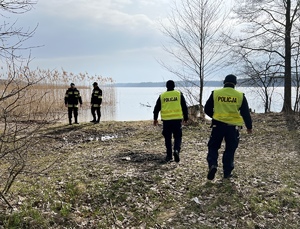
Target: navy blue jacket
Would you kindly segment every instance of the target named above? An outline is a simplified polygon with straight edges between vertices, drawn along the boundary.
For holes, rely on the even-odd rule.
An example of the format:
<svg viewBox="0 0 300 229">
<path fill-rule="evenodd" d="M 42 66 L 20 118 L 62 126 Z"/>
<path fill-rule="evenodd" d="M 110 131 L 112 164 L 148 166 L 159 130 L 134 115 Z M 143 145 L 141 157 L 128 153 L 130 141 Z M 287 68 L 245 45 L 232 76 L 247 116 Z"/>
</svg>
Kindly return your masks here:
<svg viewBox="0 0 300 229">
<path fill-rule="evenodd" d="M 91 97 L 91 104 L 96 104 L 101 105 L 102 103 L 102 90 L 97 86 L 93 89 Z"/>
<path fill-rule="evenodd" d="M 78 105 L 78 103 L 82 104 L 82 100 L 79 90 L 77 88 L 73 88 L 71 87 L 69 88 L 68 88 L 65 94 L 65 98 L 64 99 L 65 105 L 69 104 L 70 105 Z"/>
</svg>

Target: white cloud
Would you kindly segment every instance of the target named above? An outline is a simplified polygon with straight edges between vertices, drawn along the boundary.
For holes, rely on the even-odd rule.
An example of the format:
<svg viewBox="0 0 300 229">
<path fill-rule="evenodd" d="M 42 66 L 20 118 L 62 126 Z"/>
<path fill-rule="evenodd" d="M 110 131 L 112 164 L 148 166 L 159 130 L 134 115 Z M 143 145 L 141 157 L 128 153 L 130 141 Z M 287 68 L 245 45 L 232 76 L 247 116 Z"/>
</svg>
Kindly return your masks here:
<svg viewBox="0 0 300 229">
<path fill-rule="evenodd" d="M 82 20 L 87 21 L 95 25 L 104 24 L 108 24 L 112 26 L 136 26 L 144 24 L 153 24 L 153 18 L 151 18 L 151 14 L 148 13 L 148 9 L 145 8 L 145 4 L 148 5 L 150 1 L 144 1 L 118 0 L 63 0 L 65 1 L 57 0 L 39 0 L 37 8 L 42 10 L 44 13 L 54 17 L 63 18 L 70 20 Z"/>
<path fill-rule="evenodd" d="M 32 27 L 39 23 L 36 33 L 33 38 L 29 40 L 30 45 L 43 45 L 43 47 L 31 50 L 34 58 L 32 62 L 33 66 L 49 69 L 59 69 L 63 68 L 72 72 L 88 72 L 92 74 L 98 74 L 115 78 L 118 82 L 125 81 L 152 81 L 157 77 L 161 78 L 163 68 L 157 63 L 156 59 L 160 59 L 163 54 L 161 47 L 163 36 L 157 28 L 157 18 L 164 16 L 168 0 L 51 0 L 39 0 L 34 10 L 21 16 L 20 22 L 23 23 L 23 28 L 29 25 Z"/>
<path fill-rule="evenodd" d="M 75 56 L 67 58 L 63 57 L 58 58 L 41 58 L 36 61 L 34 67 L 39 67 L 43 69 L 59 70 L 63 69 L 69 72 L 77 73 L 82 72 L 87 72 L 91 75 L 100 75 L 106 77 L 112 77 L 117 82 L 146 82 L 164 81 L 165 79 L 170 77 L 170 73 L 160 66 L 157 60 L 163 58 L 166 54 L 159 48 L 154 48 L 132 49 L 120 51 L 116 53 L 112 53 L 105 55 L 98 54 L 98 55 Z M 56 64 L 60 62 L 60 66 Z"/>
</svg>

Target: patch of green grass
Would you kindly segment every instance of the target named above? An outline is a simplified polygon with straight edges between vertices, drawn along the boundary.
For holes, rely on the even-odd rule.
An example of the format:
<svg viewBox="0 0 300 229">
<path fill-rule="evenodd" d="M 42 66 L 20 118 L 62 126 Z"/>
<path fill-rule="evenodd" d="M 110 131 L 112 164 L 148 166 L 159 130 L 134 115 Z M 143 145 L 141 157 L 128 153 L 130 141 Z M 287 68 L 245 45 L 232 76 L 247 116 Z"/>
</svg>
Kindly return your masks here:
<svg viewBox="0 0 300 229">
<path fill-rule="evenodd" d="M 67 217 L 71 212 L 72 205 L 69 203 L 63 203 L 61 208 L 60 211 L 60 212 L 63 217 Z"/>
<path fill-rule="evenodd" d="M 49 225 L 45 219 L 38 210 L 39 209 L 33 209 L 32 207 L 26 206 L 28 207 L 23 207 L 23 210 L 19 212 L 16 212 L 12 214 L 7 217 L 3 217 L 1 220 L 3 223 L 4 228 L 17 229 L 21 228 L 27 229 L 25 228 L 32 229 L 44 229 L 49 228 Z"/>
<path fill-rule="evenodd" d="M 85 184 L 79 181 L 69 181 L 65 186 L 65 195 L 69 201 L 73 202 L 74 200 L 78 199 L 78 197 L 86 191 L 86 187 Z"/>
<path fill-rule="evenodd" d="M 298 194 L 295 194 L 295 191 L 292 190 L 288 188 L 284 188 L 279 191 L 278 197 L 280 204 L 281 207 L 286 207 L 300 211 L 300 199 Z"/>
</svg>

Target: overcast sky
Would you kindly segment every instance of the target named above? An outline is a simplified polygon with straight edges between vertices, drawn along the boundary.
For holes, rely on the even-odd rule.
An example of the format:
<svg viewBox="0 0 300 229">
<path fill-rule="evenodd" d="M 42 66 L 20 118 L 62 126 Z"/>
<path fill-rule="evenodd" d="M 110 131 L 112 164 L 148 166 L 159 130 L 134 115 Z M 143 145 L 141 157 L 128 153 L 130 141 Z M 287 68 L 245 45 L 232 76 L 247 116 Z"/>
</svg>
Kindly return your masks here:
<svg viewBox="0 0 300 229">
<path fill-rule="evenodd" d="M 51 0 L 39 0 L 32 11 L 22 15 L 13 16 L 19 18 L 17 24 L 22 25 L 24 29 L 33 28 L 38 24 L 34 37 L 30 39 L 30 45 L 39 45 L 43 46 L 32 50 L 31 54 L 34 59 L 31 63 L 31 67 L 38 67 L 42 69 L 54 69 L 58 70 L 62 69 L 74 73 L 87 72 L 91 75 L 100 75 L 106 77 L 112 77 L 117 83 L 124 82 L 148 82 L 165 81 L 170 78 L 177 79 L 173 75 L 163 68 L 156 60 L 166 61 L 167 54 L 162 47 L 167 38 L 160 32 L 158 21 L 166 16 L 169 10 L 171 0 Z"/>
</svg>

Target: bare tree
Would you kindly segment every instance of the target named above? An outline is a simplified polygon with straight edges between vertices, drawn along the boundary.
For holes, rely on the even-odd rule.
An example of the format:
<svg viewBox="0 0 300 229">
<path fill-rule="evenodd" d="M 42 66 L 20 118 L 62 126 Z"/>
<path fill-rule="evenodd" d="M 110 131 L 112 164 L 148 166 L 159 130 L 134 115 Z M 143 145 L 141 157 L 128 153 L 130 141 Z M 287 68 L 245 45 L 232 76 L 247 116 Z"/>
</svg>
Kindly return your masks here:
<svg viewBox="0 0 300 229">
<path fill-rule="evenodd" d="M 44 77 L 35 76 L 30 72 L 29 63 L 30 58 L 23 58 L 22 53 L 23 50 L 29 50 L 29 47 L 23 47 L 23 42 L 28 39 L 33 35 L 34 31 L 25 31 L 21 28 L 17 28 L 15 23 L 12 24 L 4 22 L 1 26 L 0 41 L 1 39 L 0 50 L 0 57 L 3 64 L 1 69 L 0 76 L 1 81 L 0 88 L 0 181 L 0 198 L 12 209 L 10 202 L 6 197 L 16 179 L 25 169 L 29 162 L 28 158 L 32 157 L 36 145 L 38 141 L 36 137 L 38 132 L 49 120 L 49 110 L 45 110 L 42 117 L 39 112 L 39 106 L 45 94 L 36 93 L 36 91 L 31 88 L 36 84 Z M 1 15 L 3 19 L 7 18 L 6 13 L 11 13 L 15 14 L 24 13 L 31 9 L 35 2 L 28 0 L 20 0 L 8 1 L 2 0 L 0 4 Z"/>
<path fill-rule="evenodd" d="M 12 14 L 22 14 L 27 12 L 31 10 L 36 3 L 36 0 L 0 0 L 0 16 L 2 17 L 3 21 L 2 25 L 0 25 L 0 57 L 6 59 L 6 58 L 10 59 L 13 54 L 15 58 L 21 58 L 22 56 L 20 52 L 21 50 L 28 49 L 28 47 L 22 47 L 25 41 L 33 36 L 35 31 L 36 27 L 32 30 L 23 28 L 17 26 L 17 21 L 11 23 L 10 16 Z"/>
<path fill-rule="evenodd" d="M 272 64 L 273 60 L 271 55 L 267 56 L 263 58 L 259 58 L 256 56 L 253 57 L 249 56 L 249 53 L 239 53 L 239 59 L 243 61 L 239 62 L 240 75 L 244 75 L 248 77 L 241 80 L 241 85 L 245 84 L 254 88 L 254 90 L 262 100 L 264 104 L 264 112 L 266 113 L 271 111 L 271 106 L 273 94 L 276 86 L 282 82 L 282 78 L 277 78 L 277 74 L 280 69 L 277 65 L 273 66 Z"/>
<path fill-rule="evenodd" d="M 30 77 L 30 71 L 28 67 L 17 67 L 13 61 L 8 67 L 7 65 L 8 71 L 0 76 L 6 75 L 5 79 L 1 79 L 0 96 L 0 160 L 1 164 L 0 175 L 1 182 L 0 187 L 0 197 L 11 207 L 10 203 L 5 197 L 18 175 L 22 173 L 28 162 L 28 156 L 33 150 L 38 141 L 36 137 L 38 131 L 46 124 L 48 120 L 47 111 L 45 111 L 45 115 L 41 116 L 36 112 L 39 108 L 39 104 L 43 97 L 34 93 L 31 93 L 31 87 L 39 81 L 35 79 L 34 82 Z"/>
<path fill-rule="evenodd" d="M 167 23 L 162 23 L 163 31 L 166 36 L 170 39 L 170 46 L 164 46 L 165 50 L 173 57 L 178 64 L 177 68 L 163 63 L 161 64 L 169 71 L 174 74 L 183 81 L 198 88 L 198 93 L 193 92 L 191 87 L 185 87 L 188 92 L 188 97 L 190 97 L 190 103 L 197 102 L 200 106 L 200 113 L 203 114 L 203 107 L 202 103 L 204 86 L 204 79 L 213 78 L 224 65 L 226 58 L 225 41 L 222 35 L 227 29 L 226 21 L 227 13 L 223 0 L 182 0 L 179 5 L 175 2 Z"/>
<path fill-rule="evenodd" d="M 300 74 L 299 70 L 300 62 L 300 34 L 298 38 L 298 43 L 296 47 L 296 53 L 298 53 L 298 54 L 294 56 L 292 61 L 294 62 L 295 67 L 295 71 L 293 72 L 292 83 L 292 84 L 295 88 L 295 99 L 293 109 L 294 107 L 294 111 L 299 112 L 300 110 L 300 106 L 299 108 L 300 102 Z M 300 33 L 300 30 L 299 31 Z"/>
<path fill-rule="evenodd" d="M 291 0 L 236 0 L 236 6 L 235 11 L 240 24 L 241 31 L 239 34 L 235 34 L 232 45 L 247 52 L 258 57 L 271 56 L 273 61 L 268 65 L 273 66 L 277 66 L 275 74 L 279 77 L 284 77 L 284 98 L 282 111 L 288 113 L 292 111 L 291 103 L 292 77 L 292 69 L 293 67 L 291 61 L 293 56 L 297 54 L 295 39 L 297 39 L 299 35 L 296 28 L 299 26 L 299 8 L 300 2 Z"/>
</svg>

